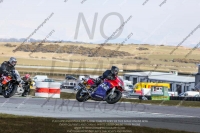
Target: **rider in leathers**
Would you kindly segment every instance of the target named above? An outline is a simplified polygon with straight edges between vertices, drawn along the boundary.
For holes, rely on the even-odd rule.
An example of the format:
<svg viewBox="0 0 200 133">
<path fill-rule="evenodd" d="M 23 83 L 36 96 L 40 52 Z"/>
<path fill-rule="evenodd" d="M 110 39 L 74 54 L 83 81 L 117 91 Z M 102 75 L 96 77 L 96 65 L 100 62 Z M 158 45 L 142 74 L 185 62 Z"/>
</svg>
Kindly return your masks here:
<svg viewBox="0 0 200 133">
<path fill-rule="evenodd" d="M 114 80 L 117 75 L 118 75 L 119 69 L 118 67 L 114 66 L 113 67 L 112 65 L 111 70 L 106 70 L 103 74 L 103 75 L 98 77 L 96 80 L 96 84 L 97 86 L 102 83 L 104 79 L 107 79 Z"/>
<path fill-rule="evenodd" d="M 0 75 L 4 74 L 3 75 L 3 76 L 7 76 L 11 75 L 11 71 L 14 71 L 15 70 L 15 66 L 17 62 L 16 58 L 12 57 L 8 60 L 10 61 L 4 61 L 1 65 L 0 71 Z"/>
<path fill-rule="evenodd" d="M 23 87 L 24 91 L 22 94 L 22 96 L 26 97 L 26 95 L 28 95 L 30 91 L 30 86 L 32 86 L 32 79 L 31 79 L 29 74 L 27 74 L 23 77 L 22 78 L 22 83 L 24 83 L 24 89 Z"/>
</svg>

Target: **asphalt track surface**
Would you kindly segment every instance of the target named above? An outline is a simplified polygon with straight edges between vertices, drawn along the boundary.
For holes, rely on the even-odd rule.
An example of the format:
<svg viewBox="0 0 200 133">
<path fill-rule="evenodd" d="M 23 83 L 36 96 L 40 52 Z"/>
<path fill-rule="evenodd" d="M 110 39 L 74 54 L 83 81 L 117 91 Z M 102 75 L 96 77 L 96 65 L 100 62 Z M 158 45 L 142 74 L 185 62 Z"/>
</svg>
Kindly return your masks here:
<svg viewBox="0 0 200 133">
<path fill-rule="evenodd" d="M 105 119 L 112 119 L 135 120 L 139 120 L 143 119 L 149 122 L 140 123 L 140 126 L 144 126 L 156 128 L 164 128 L 169 129 L 191 131 L 196 132 L 200 132 L 200 108 L 193 108 L 176 106 L 164 106 L 145 104 L 141 104 L 133 103 L 135 104 L 120 102 L 112 105 L 105 102 L 95 101 L 89 101 L 82 103 L 75 101 L 77 100 L 65 99 L 53 99 L 41 98 L 23 97 L 19 97 L 15 96 L 7 99 L 0 96 L 0 113 L 14 114 L 17 115 L 33 116 L 48 117 L 66 119 L 66 118 L 73 119 L 96 119 L 100 118 Z"/>
</svg>

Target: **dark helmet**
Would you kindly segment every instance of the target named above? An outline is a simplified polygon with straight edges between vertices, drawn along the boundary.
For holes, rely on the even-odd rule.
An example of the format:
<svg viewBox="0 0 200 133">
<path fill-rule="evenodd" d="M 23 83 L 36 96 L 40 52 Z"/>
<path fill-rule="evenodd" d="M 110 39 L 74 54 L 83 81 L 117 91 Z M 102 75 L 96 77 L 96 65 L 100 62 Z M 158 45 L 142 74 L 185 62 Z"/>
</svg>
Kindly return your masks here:
<svg viewBox="0 0 200 133">
<path fill-rule="evenodd" d="M 17 59 L 13 57 L 11 57 L 8 62 L 13 66 L 15 66 L 17 63 Z"/>
<path fill-rule="evenodd" d="M 111 73 L 115 76 L 117 76 L 119 71 L 119 68 L 115 66 L 112 66 L 111 69 Z"/>
</svg>

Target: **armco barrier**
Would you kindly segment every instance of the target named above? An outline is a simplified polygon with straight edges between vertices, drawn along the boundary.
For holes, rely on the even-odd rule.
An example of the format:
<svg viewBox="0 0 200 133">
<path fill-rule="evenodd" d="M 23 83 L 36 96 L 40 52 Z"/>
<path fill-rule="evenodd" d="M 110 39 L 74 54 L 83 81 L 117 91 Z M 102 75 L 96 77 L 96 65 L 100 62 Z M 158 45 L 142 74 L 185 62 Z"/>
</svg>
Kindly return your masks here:
<svg viewBox="0 0 200 133">
<path fill-rule="evenodd" d="M 177 100 L 181 101 L 179 100 L 190 101 L 200 101 L 200 97 L 184 97 L 174 96 L 170 96 L 170 100 Z M 144 96 L 149 100 L 151 100 L 151 96 Z M 142 96 L 139 96 L 140 101 L 142 98 Z"/>
<path fill-rule="evenodd" d="M 145 96 L 148 100 L 151 100 L 151 96 Z M 139 98 L 141 101 L 143 96 L 139 96 Z"/>
<path fill-rule="evenodd" d="M 60 98 L 60 83 L 54 82 L 36 82 L 36 87 L 35 96 L 38 97 L 47 97 L 56 98 Z"/>
</svg>

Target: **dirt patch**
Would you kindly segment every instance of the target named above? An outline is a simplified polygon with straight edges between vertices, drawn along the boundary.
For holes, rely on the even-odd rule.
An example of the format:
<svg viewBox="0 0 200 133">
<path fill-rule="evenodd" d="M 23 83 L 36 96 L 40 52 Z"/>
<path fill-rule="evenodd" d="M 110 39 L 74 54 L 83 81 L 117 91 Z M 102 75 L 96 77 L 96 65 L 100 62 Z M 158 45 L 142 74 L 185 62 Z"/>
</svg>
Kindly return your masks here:
<svg viewBox="0 0 200 133">
<path fill-rule="evenodd" d="M 90 48 L 81 46 L 75 46 L 69 45 L 61 46 L 57 44 L 53 44 L 45 45 L 44 44 L 32 45 L 25 44 L 18 46 L 15 50 L 14 48 L 13 52 L 19 51 L 28 52 L 34 52 L 51 53 L 63 53 L 74 54 L 78 54 L 90 57 L 108 57 L 125 56 L 131 56 L 131 54 L 127 52 L 122 51 L 118 51 L 102 48 L 99 49 L 99 47 L 94 48 Z"/>
<path fill-rule="evenodd" d="M 150 50 L 148 48 L 142 47 L 139 47 L 135 49 L 139 50 Z"/>
</svg>

